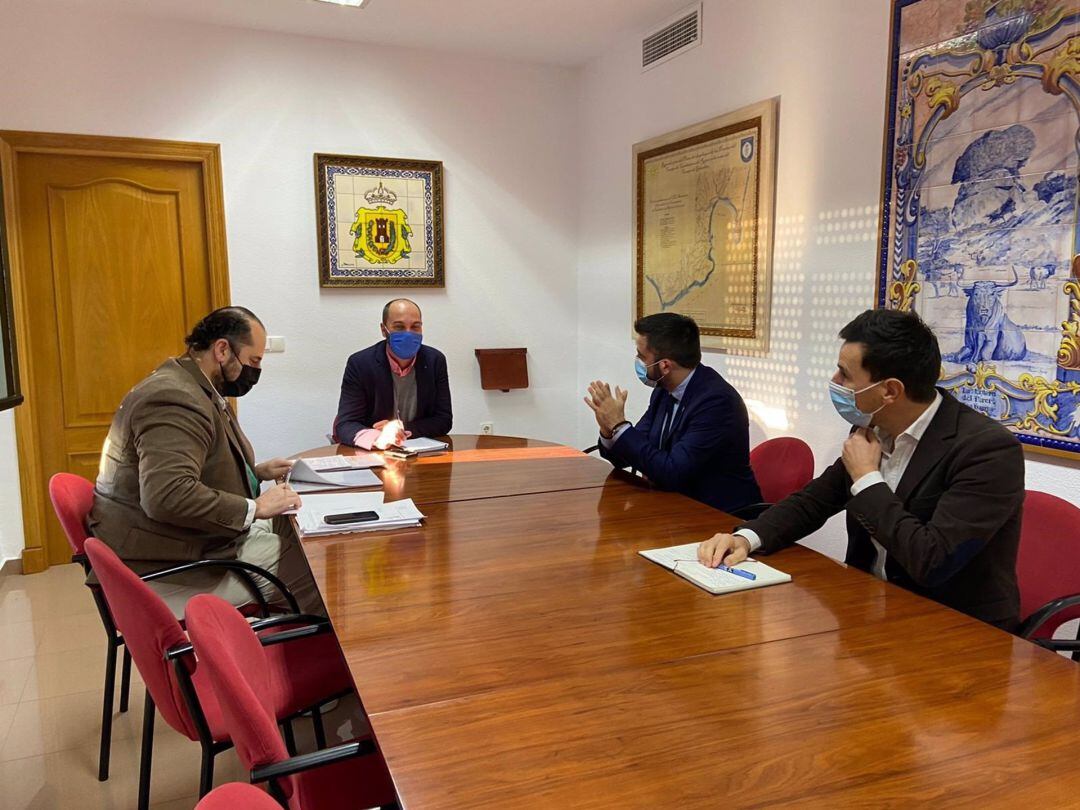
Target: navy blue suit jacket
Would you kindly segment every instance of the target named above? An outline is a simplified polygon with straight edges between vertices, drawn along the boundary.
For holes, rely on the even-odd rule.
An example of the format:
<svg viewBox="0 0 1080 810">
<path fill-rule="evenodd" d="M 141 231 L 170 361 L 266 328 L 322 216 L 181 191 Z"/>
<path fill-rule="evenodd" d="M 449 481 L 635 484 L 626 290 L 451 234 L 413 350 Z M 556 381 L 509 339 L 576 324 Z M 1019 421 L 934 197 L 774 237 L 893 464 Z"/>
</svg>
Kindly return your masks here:
<svg viewBox="0 0 1080 810">
<path fill-rule="evenodd" d="M 672 400 L 671 395 L 661 387 L 654 389 L 647 412 L 636 425 L 625 429 L 610 450 L 600 445 L 600 454 L 618 467 L 631 467 L 641 472 L 659 489 L 679 492 L 718 509 L 729 512 L 763 500 L 749 463 L 749 428 L 747 411 L 739 394 L 716 370 L 699 364 L 686 389 L 662 449 L 660 442 L 663 421 Z"/>
<path fill-rule="evenodd" d="M 359 431 L 372 427 L 376 422 L 394 418 L 394 391 L 392 373 L 386 351 L 386 340 L 350 355 L 343 376 L 338 410 L 333 431 L 336 442 L 351 444 Z M 416 437 L 433 437 L 447 435 L 452 427 L 452 407 L 445 355 L 430 346 L 421 345 L 412 373 L 416 375 L 417 399 L 416 418 L 404 425 Z"/>
</svg>

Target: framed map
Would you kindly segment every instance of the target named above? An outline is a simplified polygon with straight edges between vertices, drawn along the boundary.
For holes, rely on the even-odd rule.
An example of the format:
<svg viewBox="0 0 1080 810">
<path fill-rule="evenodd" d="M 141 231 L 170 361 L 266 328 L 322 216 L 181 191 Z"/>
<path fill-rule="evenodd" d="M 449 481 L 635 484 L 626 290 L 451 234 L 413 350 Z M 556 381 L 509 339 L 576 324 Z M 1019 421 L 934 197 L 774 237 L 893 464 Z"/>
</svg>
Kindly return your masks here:
<svg viewBox="0 0 1080 810">
<path fill-rule="evenodd" d="M 1075 458 L 1080 449 L 1080 287 L 1077 203 L 1078 129 L 1080 125 L 1080 4 L 1071 0 L 893 0 L 889 93 L 887 109 L 878 295 L 879 306 L 917 311 L 938 335 L 942 353 L 941 385 L 963 402 L 1005 425 L 1032 449 Z"/>
<path fill-rule="evenodd" d="M 321 154 L 315 154 L 315 173 L 320 285 L 324 287 L 444 287 L 443 202 L 443 168 L 441 162 Z"/>
<path fill-rule="evenodd" d="M 762 354 L 767 351 L 769 338 L 778 99 L 773 99 L 634 145 L 635 228 L 634 251 L 635 288 L 633 318 L 660 312 L 677 312 L 694 318 L 700 327 L 702 347 L 743 354 Z"/>
</svg>

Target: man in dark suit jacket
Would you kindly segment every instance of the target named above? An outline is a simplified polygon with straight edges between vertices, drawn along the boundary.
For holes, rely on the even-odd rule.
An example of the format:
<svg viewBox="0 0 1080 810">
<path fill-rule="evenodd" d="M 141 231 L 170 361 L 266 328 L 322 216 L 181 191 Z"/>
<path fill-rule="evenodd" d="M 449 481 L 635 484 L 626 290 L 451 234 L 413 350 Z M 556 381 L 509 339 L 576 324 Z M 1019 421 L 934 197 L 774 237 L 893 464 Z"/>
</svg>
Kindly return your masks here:
<svg viewBox="0 0 1080 810">
<path fill-rule="evenodd" d="M 842 457 L 810 484 L 729 535 L 722 533 L 701 544 L 698 558 L 707 565 L 736 564 L 754 551 L 769 553 L 786 547 L 820 528 L 829 517 L 846 509 L 848 536 L 847 563 L 984 621 L 1012 631 L 1018 625 L 1019 599 L 1015 570 L 1024 492 L 1024 459 L 1019 441 L 1005 428 L 935 387 L 941 361 L 936 336 L 915 314 L 873 309 L 859 316 L 839 333 L 844 342 L 829 392 L 839 413 L 855 426 L 844 446 Z"/>
<path fill-rule="evenodd" d="M 395 299 L 384 306 L 381 330 L 385 339 L 349 357 L 343 377 L 338 409 L 333 432 L 335 441 L 368 449 L 401 444 L 407 436 L 432 437 L 447 435 L 452 427 L 452 408 L 445 355 L 434 348 L 422 345 L 423 327 L 420 308 L 409 299 Z"/>
<path fill-rule="evenodd" d="M 641 318 L 635 323 L 637 355 L 635 365 L 640 380 L 654 389 L 648 409 L 636 425 L 631 425 L 624 415 L 627 392 L 617 387 L 613 395 L 608 384 L 598 381 L 591 383 L 585 402 L 594 411 L 600 430 L 600 454 L 618 467 L 633 467 L 660 489 L 676 491 L 721 510 L 730 511 L 761 501 L 761 494 L 749 464 L 749 431 L 747 410 L 738 392 L 713 369 L 701 364 L 699 329 L 693 319 L 673 313 L 660 313 Z"/>
<path fill-rule="evenodd" d="M 260 493 L 260 481 L 272 481 L 287 474 L 292 462 L 279 458 L 258 464 L 226 396 L 242 396 L 258 381 L 266 340 L 265 328 L 249 309 L 227 306 L 204 317 L 186 338 L 188 353 L 167 360 L 126 395 L 113 419 L 103 451 L 90 520 L 91 531 L 130 564 L 149 569 L 164 568 L 167 564 L 209 559 L 244 560 L 279 575 L 307 611 L 322 612 L 322 602 L 295 534 L 285 519 L 271 520 L 300 505 L 300 497 L 285 484 L 277 484 Z M 239 606 L 252 601 L 252 593 L 232 574 L 223 575 L 219 567 L 154 582 L 154 589 L 180 610 L 190 596 L 212 591 Z M 282 596 L 266 581 L 258 580 L 268 599 L 279 602 Z"/>
</svg>

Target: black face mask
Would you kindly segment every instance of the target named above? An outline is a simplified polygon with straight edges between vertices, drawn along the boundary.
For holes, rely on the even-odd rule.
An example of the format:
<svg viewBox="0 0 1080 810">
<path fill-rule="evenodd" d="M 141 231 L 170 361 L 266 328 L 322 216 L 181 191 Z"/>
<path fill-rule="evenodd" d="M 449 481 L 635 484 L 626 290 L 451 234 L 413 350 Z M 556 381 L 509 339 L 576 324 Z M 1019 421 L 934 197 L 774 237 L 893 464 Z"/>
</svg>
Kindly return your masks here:
<svg viewBox="0 0 1080 810">
<path fill-rule="evenodd" d="M 261 369 L 241 363 L 241 370 L 235 379 L 229 380 L 226 375 L 224 366 L 221 367 L 223 382 L 221 389 L 222 395 L 229 397 L 243 397 L 258 381 L 261 374 Z M 239 358 L 234 348 L 230 345 L 235 359 L 239 362 Z"/>
</svg>

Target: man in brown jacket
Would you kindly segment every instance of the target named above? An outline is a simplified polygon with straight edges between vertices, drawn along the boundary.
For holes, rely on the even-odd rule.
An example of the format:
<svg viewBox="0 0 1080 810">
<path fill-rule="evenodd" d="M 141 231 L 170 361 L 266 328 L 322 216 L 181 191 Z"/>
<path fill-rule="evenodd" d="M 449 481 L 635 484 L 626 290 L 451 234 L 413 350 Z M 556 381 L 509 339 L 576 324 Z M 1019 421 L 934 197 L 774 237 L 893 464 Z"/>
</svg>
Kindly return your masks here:
<svg viewBox="0 0 1080 810">
<path fill-rule="evenodd" d="M 255 315 L 243 307 L 225 307 L 205 316 L 186 339 L 187 354 L 166 361 L 125 396 L 112 422 L 103 450 L 90 523 L 91 531 L 126 560 L 167 563 L 211 559 L 238 559 L 264 568 L 284 581 L 306 612 L 324 612 L 303 553 L 287 519 L 277 517 L 301 504 L 299 496 L 283 483 L 260 492 L 260 482 L 282 478 L 292 463 L 279 457 L 256 465 L 253 452 L 225 396 L 243 396 L 257 382 L 266 342 L 266 330 Z M 196 593 L 213 592 L 240 606 L 251 601 L 253 596 L 236 576 L 212 569 L 156 582 L 154 588 L 176 608 Z M 280 602 L 280 595 L 265 580 L 258 580 L 268 599 Z"/>
</svg>

